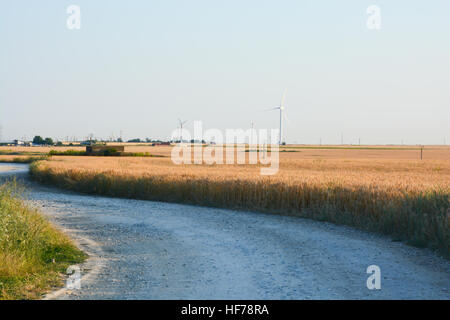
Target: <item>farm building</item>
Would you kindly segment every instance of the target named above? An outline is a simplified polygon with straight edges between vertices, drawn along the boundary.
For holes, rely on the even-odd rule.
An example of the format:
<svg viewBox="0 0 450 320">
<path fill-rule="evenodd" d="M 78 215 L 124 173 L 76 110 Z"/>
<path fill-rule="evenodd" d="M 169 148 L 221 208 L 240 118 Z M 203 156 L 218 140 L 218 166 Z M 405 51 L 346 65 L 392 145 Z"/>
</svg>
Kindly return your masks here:
<svg viewBox="0 0 450 320">
<path fill-rule="evenodd" d="M 15 146 L 24 146 L 28 144 L 24 141 L 18 140 L 14 140 L 13 143 Z"/>
</svg>

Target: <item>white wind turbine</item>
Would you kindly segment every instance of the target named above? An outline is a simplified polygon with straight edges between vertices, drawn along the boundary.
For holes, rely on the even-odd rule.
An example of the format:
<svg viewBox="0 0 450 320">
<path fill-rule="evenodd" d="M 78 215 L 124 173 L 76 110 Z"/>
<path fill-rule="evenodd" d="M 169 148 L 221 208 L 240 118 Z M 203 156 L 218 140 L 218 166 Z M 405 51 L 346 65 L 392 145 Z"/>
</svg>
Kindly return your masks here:
<svg viewBox="0 0 450 320">
<path fill-rule="evenodd" d="M 189 120 L 182 121 L 179 117 L 178 119 L 180 131 L 180 143 L 184 142 L 183 141 L 182 135 L 183 133 L 183 125 L 185 125 Z"/>
<path fill-rule="evenodd" d="M 287 89 L 285 89 L 285 90 L 282 97 L 280 105 L 273 108 L 268 109 L 265 111 L 276 110 L 280 110 L 279 127 L 279 145 L 282 145 L 283 141 L 282 142 L 283 138 L 283 116 L 286 117 L 283 113 L 285 106 L 284 106 Z"/>
</svg>

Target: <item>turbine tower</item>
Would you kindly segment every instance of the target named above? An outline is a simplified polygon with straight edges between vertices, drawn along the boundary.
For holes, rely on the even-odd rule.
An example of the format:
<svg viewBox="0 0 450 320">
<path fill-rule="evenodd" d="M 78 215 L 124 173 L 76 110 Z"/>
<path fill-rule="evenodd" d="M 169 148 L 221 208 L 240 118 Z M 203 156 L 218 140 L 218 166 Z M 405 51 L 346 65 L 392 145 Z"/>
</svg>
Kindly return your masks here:
<svg viewBox="0 0 450 320">
<path fill-rule="evenodd" d="M 182 121 L 179 117 L 178 119 L 180 131 L 180 143 L 184 142 L 183 141 L 182 137 L 183 131 L 183 125 L 187 123 L 188 121 L 189 120 Z"/>
<path fill-rule="evenodd" d="M 287 91 L 287 89 L 285 89 L 285 90 L 282 97 L 280 105 L 273 108 L 267 110 L 267 111 L 272 110 L 280 110 L 279 125 L 279 145 L 282 145 L 283 141 L 283 111 L 285 108 L 284 104 Z"/>
</svg>

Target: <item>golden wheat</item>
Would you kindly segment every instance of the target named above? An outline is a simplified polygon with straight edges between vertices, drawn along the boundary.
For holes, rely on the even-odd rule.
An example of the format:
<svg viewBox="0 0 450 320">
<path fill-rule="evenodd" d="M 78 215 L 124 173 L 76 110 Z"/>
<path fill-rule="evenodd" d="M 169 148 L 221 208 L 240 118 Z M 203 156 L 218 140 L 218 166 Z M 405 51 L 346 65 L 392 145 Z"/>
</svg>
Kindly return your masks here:
<svg viewBox="0 0 450 320">
<path fill-rule="evenodd" d="M 391 160 L 384 155 L 380 158 L 348 158 L 308 159 L 301 153 L 280 153 L 280 172 L 273 176 L 260 176 L 260 165 L 174 165 L 169 158 L 109 158 L 87 157 L 58 157 L 51 161 L 44 161 L 32 166 L 31 172 L 36 179 L 83 192 L 114 196 L 175 202 L 268 212 L 300 216 L 350 225 L 360 228 L 390 234 L 418 245 L 426 245 L 449 253 L 450 229 L 448 211 L 448 199 L 450 191 L 450 161 L 444 157 L 438 160 L 407 160 L 399 158 L 395 153 Z M 359 150 L 354 153 L 359 155 L 367 151 Z M 327 150 L 331 154 L 335 154 L 336 150 Z"/>
</svg>

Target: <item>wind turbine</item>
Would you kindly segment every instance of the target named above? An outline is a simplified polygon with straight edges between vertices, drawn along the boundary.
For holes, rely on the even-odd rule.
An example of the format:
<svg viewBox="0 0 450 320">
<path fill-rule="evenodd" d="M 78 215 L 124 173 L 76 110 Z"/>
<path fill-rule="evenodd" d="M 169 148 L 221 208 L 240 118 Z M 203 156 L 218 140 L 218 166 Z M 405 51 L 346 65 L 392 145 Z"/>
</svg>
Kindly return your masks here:
<svg viewBox="0 0 450 320">
<path fill-rule="evenodd" d="M 280 110 L 279 127 L 279 145 L 282 145 L 283 135 L 283 114 L 285 118 L 285 116 L 283 113 L 283 111 L 285 108 L 284 104 L 287 91 L 287 89 L 285 89 L 285 90 L 282 97 L 280 105 L 270 109 L 265 110 L 267 111 L 274 110 Z"/>
<path fill-rule="evenodd" d="M 182 136 L 183 129 L 183 125 L 187 123 L 188 121 L 189 120 L 182 121 L 179 117 L 178 119 L 180 131 L 180 143 L 184 142 L 183 141 Z"/>
</svg>

